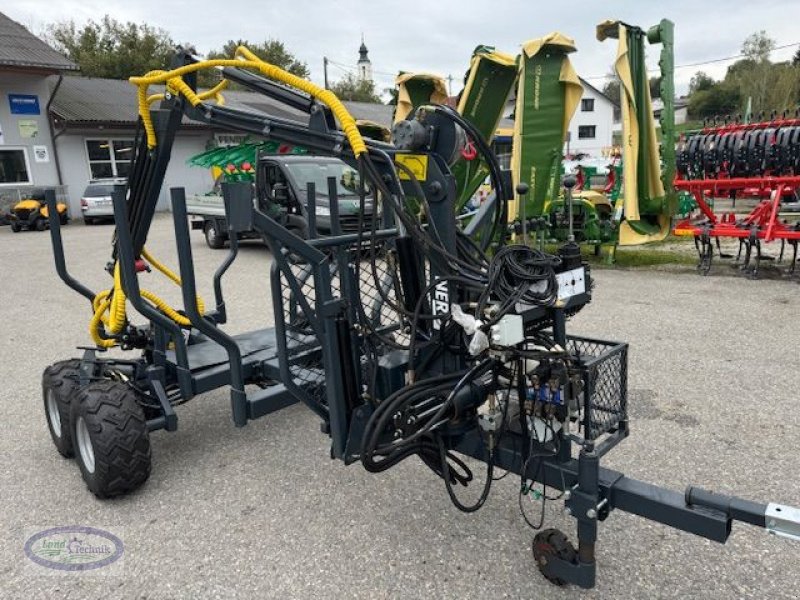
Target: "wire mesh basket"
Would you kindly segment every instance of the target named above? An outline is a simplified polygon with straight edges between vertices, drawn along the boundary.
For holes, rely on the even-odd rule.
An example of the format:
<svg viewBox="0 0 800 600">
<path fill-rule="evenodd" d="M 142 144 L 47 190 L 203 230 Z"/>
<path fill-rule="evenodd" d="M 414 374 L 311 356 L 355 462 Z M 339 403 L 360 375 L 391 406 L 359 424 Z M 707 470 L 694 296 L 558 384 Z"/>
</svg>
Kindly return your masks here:
<svg viewBox="0 0 800 600">
<path fill-rule="evenodd" d="M 344 236 L 341 243 L 326 243 L 324 250 L 326 258 L 323 264 L 310 264 L 297 257 L 282 266 L 274 264 L 272 274 L 273 301 L 283 309 L 276 312 L 276 329 L 280 360 L 290 380 L 289 386 L 307 402 L 322 406 L 326 404 L 324 355 L 327 336 L 322 318 L 326 305 L 341 303 L 350 323 L 356 325 L 352 329 L 353 364 L 357 365 L 358 387 L 374 378 L 376 363 L 373 355 L 376 343 L 383 346 L 407 347 L 409 338 L 399 308 L 399 279 L 395 255 L 387 239 L 368 246 L 355 243 Z M 326 269 L 328 276 L 321 276 Z"/>
<path fill-rule="evenodd" d="M 576 357 L 581 376 L 582 420 L 583 436 L 586 440 L 593 441 L 610 434 L 627 435 L 627 344 L 579 337 L 568 337 L 568 349 L 570 354 Z"/>
</svg>

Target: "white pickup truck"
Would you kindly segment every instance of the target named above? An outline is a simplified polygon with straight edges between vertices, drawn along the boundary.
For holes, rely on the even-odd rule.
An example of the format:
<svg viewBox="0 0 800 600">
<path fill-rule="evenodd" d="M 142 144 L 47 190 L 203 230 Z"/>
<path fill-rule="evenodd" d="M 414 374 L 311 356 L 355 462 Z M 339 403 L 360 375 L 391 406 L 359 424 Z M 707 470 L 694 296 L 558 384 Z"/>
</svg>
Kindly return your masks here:
<svg viewBox="0 0 800 600">
<path fill-rule="evenodd" d="M 330 178 L 335 179 L 339 211 L 339 227 L 342 232 L 358 231 L 359 223 L 372 216 L 373 201 L 369 193 L 366 199 L 363 218 L 359 215 L 360 207 L 356 171 L 337 158 L 300 155 L 278 155 L 260 157 L 257 163 L 253 197 L 254 205 L 302 237 L 308 236 L 307 184 L 313 182 L 316 190 L 316 228 L 322 234 L 330 232 L 332 227 L 328 183 Z M 215 249 L 222 248 L 227 240 L 228 230 L 222 195 L 211 194 L 207 195 L 190 195 L 187 199 L 187 211 L 192 218 L 192 229 L 203 230 L 208 246 Z M 260 237 L 256 231 L 239 233 L 239 239 L 256 239 Z"/>
</svg>

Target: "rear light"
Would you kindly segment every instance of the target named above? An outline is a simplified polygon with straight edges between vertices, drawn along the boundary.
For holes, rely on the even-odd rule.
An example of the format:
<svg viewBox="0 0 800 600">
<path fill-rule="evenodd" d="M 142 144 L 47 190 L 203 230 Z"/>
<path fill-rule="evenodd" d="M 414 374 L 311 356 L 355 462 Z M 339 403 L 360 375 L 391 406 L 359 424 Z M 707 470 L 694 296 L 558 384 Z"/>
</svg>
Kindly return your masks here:
<svg viewBox="0 0 800 600">
<path fill-rule="evenodd" d="M 82 198 L 81 201 L 81 209 L 84 210 L 88 209 L 88 203 L 86 199 Z"/>
</svg>

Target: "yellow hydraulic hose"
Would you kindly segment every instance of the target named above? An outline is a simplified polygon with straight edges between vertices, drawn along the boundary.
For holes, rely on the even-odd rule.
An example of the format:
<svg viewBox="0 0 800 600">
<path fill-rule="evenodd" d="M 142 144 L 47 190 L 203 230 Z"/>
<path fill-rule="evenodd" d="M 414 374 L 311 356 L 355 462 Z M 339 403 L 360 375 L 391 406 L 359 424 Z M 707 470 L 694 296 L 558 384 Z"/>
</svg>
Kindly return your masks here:
<svg viewBox="0 0 800 600">
<path fill-rule="evenodd" d="M 229 82 L 224 79 L 214 87 L 204 92 L 197 93 L 182 79 L 183 75 L 207 68 L 218 67 L 248 68 L 257 70 L 267 77 L 284 83 L 309 94 L 328 106 L 338 120 L 354 154 L 358 156 L 367 151 L 365 143 L 357 127 L 356 122 L 335 94 L 262 60 L 244 46 L 239 46 L 235 53 L 235 58 L 207 60 L 168 71 L 152 71 L 140 77 L 132 77 L 128 80 L 137 87 L 138 110 L 145 130 L 148 147 L 155 148 L 157 141 L 149 107 L 151 103 L 164 99 L 165 93 L 148 95 L 148 86 L 162 84 L 171 92 L 183 95 L 194 107 L 206 100 L 213 97 L 219 106 L 225 102 L 221 92 Z M 99 293 L 93 301 L 94 314 L 90 322 L 90 332 L 94 341 L 98 346 L 107 348 L 116 345 L 115 339 L 105 339 L 100 331 L 112 336 L 121 333 L 127 321 L 126 310 L 126 297 L 122 287 L 119 263 L 114 266 L 114 279 L 113 288 Z M 156 295 L 146 290 L 140 290 L 141 296 L 179 325 L 189 328 L 191 321 L 181 314 Z M 175 283 L 181 285 L 181 278 L 143 248 L 142 258 Z M 196 300 L 198 311 L 204 313 L 204 304 L 199 295 Z"/>
<path fill-rule="evenodd" d="M 204 92 L 198 93 L 197 96 L 200 100 L 204 100 L 213 97 L 218 105 L 223 106 L 225 101 L 224 97 L 221 93 L 228 85 L 229 81 L 226 79 L 222 79 L 219 83 L 212 88 Z"/>
<path fill-rule="evenodd" d="M 204 100 L 213 97 L 219 106 L 223 106 L 225 102 L 224 96 L 222 95 L 221 91 L 227 87 L 230 81 L 223 79 L 214 87 L 206 91 L 197 94 L 197 98 Z M 165 98 L 165 93 L 156 93 L 147 97 L 146 101 L 148 106 L 154 102 L 162 100 Z"/>
<path fill-rule="evenodd" d="M 114 269 L 114 283 L 112 289 L 102 291 L 96 295 L 93 301 L 94 313 L 89 326 L 91 336 L 96 345 L 100 347 L 109 348 L 117 344 L 116 340 L 103 338 L 99 332 L 102 325 L 105 329 L 106 333 L 112 335 L 119 334 L 123 329 L 127 321 L 126 308 L 127 299 L 123 290 L 119 263 L 116 263 Z M 141 295 L 163 313 L 179 325 L 185 327 L 191 327 L 191 321 L 172 307 L 165 301 L 155 294 L 147 290 L 140 290 Z M 143 248 L 141 256 L 157 270 L 163 274 L 177 285 L 181 285 L 181 280 L 179 276 L 151 255 L 147 250 Z M 201 314 L 205 312 L 205 306 L 201 297 L 197 296 L 196 301 L 198 310 Z"/>
<path fill-rule="evenodd" d="M 141 77 L 132 77 L 128 80 L 138 87 L 139 114 L 142 119 L 147 138 L 148 147 L 153 148 L 157 142 L 148 106 L 148 89 L 150 85 L 163 84 L 183 95 L 193 106 L 197 106 L 206 98 L 219 93 L 215 86 L 215 94 L 210 94 L 213 90 L 199 94 L 195 92 L 183 81 L 182 76 L 205 68 L 220 67 L 252 68 L 259 71 L 268 78 L 277 80 L 309 94 L 327 105 L 339 121 L 353 151 L 356 156 L 366 152 L 366 146 L 353 118 L 335 94 L 262 60 L 243 45 L 236 49 L 236 59 L 217 59 L 201 61 L 168 71 L 152 71 Z"/>
</svg>

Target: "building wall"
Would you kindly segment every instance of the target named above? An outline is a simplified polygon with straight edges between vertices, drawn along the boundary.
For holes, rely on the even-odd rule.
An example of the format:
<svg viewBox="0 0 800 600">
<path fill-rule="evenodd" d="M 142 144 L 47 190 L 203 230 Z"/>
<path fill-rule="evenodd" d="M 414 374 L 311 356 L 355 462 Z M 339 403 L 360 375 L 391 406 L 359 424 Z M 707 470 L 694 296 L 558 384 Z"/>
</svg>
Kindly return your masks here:
<svg viewBox="0 0 800 600">
<path fill-rule="evenodd" d="M 87 129 L 83 130 L 69 130 L 56 138 L 56 145 L 60 160 L 63 180 L 68 187 L 70 214 L 75 217 L 80 215 L 80 198 L 91 177 L 86 141 L 97 139 L 124 139 L 129 140 L 133 138 L 133 130 Z M 190 166 L 186 163 L 191 157 L 204 151 L 212 137 L 211 132 L 182 131 L 176 138 L 173 146 L 171 159 L 166 174 L 159 199 L 158 210 L 167 210 L 169 206 L 169 187 L 185 187 L 188 194 L 203 193 L 209 191 L 213 183 L 209 170 Z"/>
<path fill-rule="evenodd" d="M 589 98 L 594 99 L 594 110 L 589 112 L 583 111 L 580 103 L 569 125 L 569 142 L 567 146 L 570 154 L 585 153 L 593 157 L 600 157 L 604 148 L 612 146 L 612 135 L 614 124 L 614 105 L 604 96 L 588 86 L 584 85 L 583 99 Z M 579 139 L 579 126 L 595 126 L 595 137 L 591 139 Z"/>
<path fill-rule="evenodd" d="M 27 159 L 30 184 L 0 184 L 0 212 L 7 210 L 10 203 L 16 200 L 18 194 L 39 186 L 54 186 L 58 183 L 46 107 L 49 97 L 49 89 L 46 76 L 35 74 L 28 74 L 0 71 L 0 130 L 2 130 L 2 143 L 0 149 L 23 149 Z M 9 94 L 19 94 L 34 95 L 38 97 L 39 114 L 11 114 Z M 33 146 L 42 146 L 46 148 L 48 162 L 37 162 L 33 150 Z M 20 131 L 20 121 L 27 126 L 33 123 L 36 130 L 35 137 L 24 137 Z M 32 133 L 33 129 L 26 127 L 27 132 Z"/>
<path fill-rule="evenodd" d="M 678 125 L 686 123 L 688 120 L 688 106 L 683 106 L 679 107 L 676 107 L 675 112 L 675 124 Z"/>
<path fill-rule="evenodd" d="M 678 98 L 676 102 L 674 110 L 675 124 L 678 125 L 686 123 L 688 119 L 688 104 L 686 103 L 684 98 Z M 656 127 L 660 127 L 659 121 L 664 104 L 660 98 L 655 98 L 652 100 L 653 114 L 654 118 L 656 121 Z"/>
</svg>

